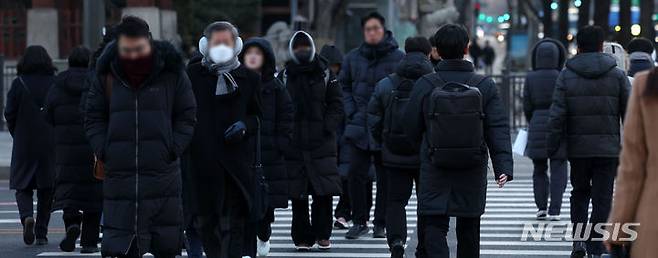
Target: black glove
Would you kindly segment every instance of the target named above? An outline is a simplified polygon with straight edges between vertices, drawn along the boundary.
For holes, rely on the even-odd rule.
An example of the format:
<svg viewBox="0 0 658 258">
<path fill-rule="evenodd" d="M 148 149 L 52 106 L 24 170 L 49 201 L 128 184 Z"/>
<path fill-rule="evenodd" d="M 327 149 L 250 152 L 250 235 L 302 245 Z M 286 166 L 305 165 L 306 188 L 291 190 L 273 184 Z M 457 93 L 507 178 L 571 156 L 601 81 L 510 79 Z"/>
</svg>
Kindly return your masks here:
<svg viewBox="0 0 658 258">
<path fill-rule="evenodd" d="M 246 126 L 244 122 L 240 121 L 238 121 L 230 126 L 225 132 L 224 135 L 225 142 L 232 144 L 239 143 L 244 137 L 246 133 Z"/>
</svg>

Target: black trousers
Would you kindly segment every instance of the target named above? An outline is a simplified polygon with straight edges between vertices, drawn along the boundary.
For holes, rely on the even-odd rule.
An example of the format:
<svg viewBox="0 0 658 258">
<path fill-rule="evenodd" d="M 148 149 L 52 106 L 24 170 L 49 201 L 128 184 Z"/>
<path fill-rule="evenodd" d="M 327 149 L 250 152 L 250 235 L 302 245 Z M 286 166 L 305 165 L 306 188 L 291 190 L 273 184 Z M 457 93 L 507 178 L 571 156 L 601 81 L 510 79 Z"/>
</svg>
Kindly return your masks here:
<svg viewBox="0 0 658 258">
<path fill-rule="evenodd" d="M 353 223 L 365 225 L 369 220 L 370 209 L 373 203 L 369 202 L 372 197 L 372 182 L 369 177 L 369 170 L 372 163 L 374 163 L 376 174 L 376 181 L 377 189 L 375 203 L 374 219 L 373 224 L 377 226 L 386 226 L 385 219 L 387 186 L 385 172 L 382 166 L 381 153 L 366 150 L 362 150 L 352 145 L 351 154 L 350 167 L 348 173 L 350 194 L 353 216 Z"/>
<path fill-rule="evenodd" d="M 51 214 L 53 192 L 53 188 L 47 188 L 45 189 L 36 189 L 37 195 L 37 215 L 35 218 L 35 237 L 39 239 L 46 238 L 47 236 L 49 222 Z M 20 190 L 16 190 L 15 196 L 22 224 L 27 217 L 34 217 L 33 196 L 33 189 L 22 189 Z"/>
<path fill-rule="evenodd" d="M 269 208 L 265 215 L 263 219 L 256 222 L 250 222 L 246 224 L 245 229 L 245 239 L 243 245 L 243 256 L 249 256 L 255 258 L 257 254 L 257 238 L 263 241 L 269 241 L 271 234 L 271 225 L 274 221 L 274 208 Z"/>
<path fill-rule="evenodd" d="M 352 218 L 352 212 L 349 191 L 346 190 L 340 195 L 339 200 L 335 209 L 334 216 L 337 219 L 343 217 L 346 221 L 350 221 Z M 341 177 L 341 181 L 342 189 L 349 189 L 349 181 L 347 177 Z"/>
<path fill-rule="evenodd" d="M 130 248 L 128 251 L 126 255 L 118 256 L 118 258 L 142 258 L 143 256 L 139 254 L 138 247 L 137 249 L 137 244 L 133 242 L 132 244 L 131 242 Z M 174 254 L 166 254 L 152 253 L 153 257 L 156 258 L 174 258 L 178 255 Z"/>
<path fill-rule="evenodd" d="M 73 225 L 77 225 L 81 227 L 80 245 L 84 247 L 96 247 L 98 243 L 99 237 L 100 228 L 101 212 L 82 212 L 78 210 L 66 208 L 63 212 L 63 220 L 66 228 L 67 228 Z"/>
<path fill-rule="evenodd" d="M 309 199 L 292 199 L 292 224 L 291 233 L 292 239 L 295 245 L 301 244 L 314 245 L 317 240 L 329 240 L 332 232 L 332 196 L 320 196 L 312 194 L 313 200 L 311 206 L 311 211 L 309 216 Z"/>
<path fill-rule="evenodd" d="M 199 234 L 207 257 L 210 258 L 227 258 L 242 257 L 243 247 L 246 231 L 246 225 L 249 221 L 248 216 L 248 207 L 246 207 L 244 199 L 239 188 L 231 182 L 233 180 L 226 178 L 228 183 L 224 184 L 223 198 L 221 207 L 217 214 L 204 214 L 195 216 L 194 227 Z"/>
<path fill-rule="evenodd" d="M 585 223 L 588 223 L 588 209 L 591 198 L 592 206 L 592 212 L 589 218 L 589 223 L 593 224 L 606 222 L 611 209 L 614 181 L 617 172 L 618 158 L 587 158 L 583 159 L 570 159 L 571 167 L 571 182 L 573 189 L 571 193 L 571 222 L 573 223 L 574 241 L 585 241 L 588 254 L 599 255 L 603 253 L 605 249 L 600 241 L 591 241 L 592 238 L 600 238 L 601 235 L 592 230 L 592 226 L 587 233 Z"/>
<path fill-rule="evenodd" d="M 407 224 L 406 207 L 411 196 L 415 181 L 418 187 L 419 169 L 407 169 L 387 167 L 386 172 L 388 178 L 387 181 L 392 184 L 388 187 L 386 218 L 387 240 L 390 247 L 395 241 L 401 241 L 406 244 L 407 234 Z M 424 254 L 424 235 L 422 221 L 422 217 L 418 217 L 417 225 L 418 241 L 416 257 L 426 257 Z"/>
<path fill-rule="evenodd" d="M 535 202 L 538 210 L 548 210 L 548 215 L 560 215 L 563 195 L 564 194 L 567 182 L 567 161 L 551 159 L 550 162 L 550 180 L 547 172 L 549 168 L 548 163 L 549 161 L 545 159 L 536 159 L 532 161 L 534 166 L 533 177 L 533 186 Z M 548 207 L 549 194 L 550 196 L 550 207 Z"/>
<path fill-rule="evenodd" d="M 450 217 L 443 215 L 431 215 L 429 216 L 423 216 L 424 230 L 425 234 L 424 239 L 425 244 L 424 248 L 427 254 L 431 254 L 431 258 L 449 258 L 450 256 L 447 241 L 447 234 L 449 230 Z M 457 250 L 457 258 L 475 258 L 479 257 L 480 243 L 480 217 L 456 217 L 456 224 Z"/>
</svg>

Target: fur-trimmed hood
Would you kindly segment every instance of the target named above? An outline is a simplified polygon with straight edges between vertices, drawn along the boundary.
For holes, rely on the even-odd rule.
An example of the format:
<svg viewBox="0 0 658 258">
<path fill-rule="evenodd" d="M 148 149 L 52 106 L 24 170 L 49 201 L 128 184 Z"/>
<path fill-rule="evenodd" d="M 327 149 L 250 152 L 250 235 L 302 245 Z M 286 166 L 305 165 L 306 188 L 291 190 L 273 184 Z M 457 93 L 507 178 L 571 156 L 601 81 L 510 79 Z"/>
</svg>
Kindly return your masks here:
<svg viewBox="0 0 658 258">
<path fill-rule="evenodd" d="M 151 76 L 159 74 L 163 72 L 171 72 L 176 73 L 184 71 L 184 64 L 181 56 L 170 42 L 153 40 L 152 42 L 154 66 L 153 67 L 153 72 Z M 106 74 L 111 71 L 112 67 L 118 65 L 118 49 L 116 40 L 107 45 L 98 59 L 96 63 L 96 72 L 99 74 Z"/>
</svg>

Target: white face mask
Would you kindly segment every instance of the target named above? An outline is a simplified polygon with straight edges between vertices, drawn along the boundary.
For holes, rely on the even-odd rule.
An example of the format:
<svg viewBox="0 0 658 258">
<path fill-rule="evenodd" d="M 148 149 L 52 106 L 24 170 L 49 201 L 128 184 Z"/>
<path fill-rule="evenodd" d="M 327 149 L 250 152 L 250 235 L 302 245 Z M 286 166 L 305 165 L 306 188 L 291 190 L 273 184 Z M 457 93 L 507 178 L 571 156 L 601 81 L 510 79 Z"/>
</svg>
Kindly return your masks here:
<svg viewBox="0 0 658 258">
<path fill-rule="evenodd" d="M 234 57 L 234 53 L 233 49 L 224 44 L 220 44 L 209 49 L 209 56 L 212 61 L 217 64 L 225 63 L 226 62 L 230 60 Z"/>
</svg>

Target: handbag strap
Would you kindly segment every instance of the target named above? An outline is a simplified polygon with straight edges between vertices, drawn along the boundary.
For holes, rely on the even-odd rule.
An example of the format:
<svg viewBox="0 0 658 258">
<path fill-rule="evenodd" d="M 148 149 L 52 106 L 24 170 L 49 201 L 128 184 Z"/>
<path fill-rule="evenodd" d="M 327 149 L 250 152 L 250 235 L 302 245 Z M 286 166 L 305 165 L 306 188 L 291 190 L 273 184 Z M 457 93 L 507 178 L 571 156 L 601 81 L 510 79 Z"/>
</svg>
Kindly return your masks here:
<svg viewBox="0 0 658 258">
<path fill-rule="evenodd" d="M 255 151 L 255 158 L 254 167 L 262 167 L 261 156 L 261 123 L 260 119 L 257 115 L 256 118 L 257 127 L 256 138 L 256 142 L 255 146 L 256 150 Z"/>
</svg>

